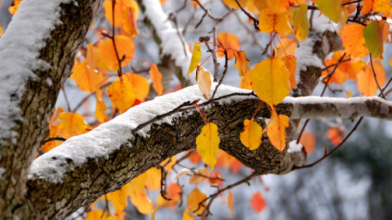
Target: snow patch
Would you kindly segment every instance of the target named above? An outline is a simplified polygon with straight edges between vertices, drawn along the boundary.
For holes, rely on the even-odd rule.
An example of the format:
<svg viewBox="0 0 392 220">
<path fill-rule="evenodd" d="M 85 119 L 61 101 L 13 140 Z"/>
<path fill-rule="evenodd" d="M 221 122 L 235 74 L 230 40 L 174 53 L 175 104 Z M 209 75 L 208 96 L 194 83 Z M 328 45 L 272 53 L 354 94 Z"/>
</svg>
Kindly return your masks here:
<svg viewBox="0 0 392 220">
<path fill-rule="evenodd" d="M 16 142 L 17 133 L 10 129 L 14 126 L 16 121 L 23 120 L 18 105 L 25 90 L 25 85 L 28 79 L 33 79 L 37 77 L 32 71 L 40 69 L 46 69 L 50 67 L 45 61 L 38 59 L 40 50 L 45 46 L 45 40 L 50 38 L 50 33 L 55 27 L 55 25 L 62 23 L 59 19 L 61 9 L 59 4 L 71 2 L 68 0 L 53 0 L 49 1 L 45 0 L 27 0 L 21 2 L 18 12 L 13 18 L 5 33 L 0 41 L 0 111 L 0 144 L 2 139 L 6 139 L 11 138 L 11 142 Z"/>
<path fill-rule="evenodd" d="M 296 140 L 294 140 L 289 143 L 289 148 L 287 152 L 290 153 L 292 153 L 301 152 L 301 151 L 303 147 L 301 143 L 298 143 L 298 145 Z"/>
<path fill-rule="evenodd" d="M 329 31 L 334 32 L 337 30 L 338 26 L 339 25 L 333 22 L 328 18 L 324 15 L 322 15 L 318 16 L 316 11 L 313 16 L 312 24 L 312 28 L 317 32 L 322 33 L 326 31 Z"/>
<path fill-rule="evenodd" d="M 130 132 L 139 125 L 152 119 L 157 116 L 168 112 L 176 108 L 185 102 L 199 100 L 199 104 L 207 101 L 201 93 L 197 85 L 186 88 L 177 92 L 168 94 L 134 107 L 110 121 L 99 126 L 88 133 L 70 138 L 60 146 L 37 158 L 32 164 L 29 178 L 35 176 L 56 183 L 61 182 L 71 160 L 77 166 L 82 166 L 88 158 L 95 158 L 106 157 L 115 150 L 120 148 L 124 143 L 131 147 L 128 140 L 135 138 Z M 219 97 L 233 93 L 249 93 L 250 91 L 229 86 L 221 85 L 218 90 L 215 97 Z M 220 101 L 220 104 L 228 103 L 232 101 L 239 101 L 257 97 L 241 96 L 234 96 Z M 182 113 L 177 113 L 172 115 L 154 123 L 159 124 L 166 123 L 171 124 L 175 117 L 179 117 Z M 147 126 L 137 132 L 138 134 L 147 137 L 151 126 Z M 213 91 L 217 84 L 213 84 L 212 91 Z M 196 109 L 189 113 L 193 113 Z"/>
<path fill-rule="evenodd" d="M 145 14 L 152 23 L 157 34 L 162 41 L 161 45 L 163 54 L 170 55 L 175 61 L 176 66 L 181 67 L 183 76 L 187 79 L 187 71 L 188 73 L 191 57 L 192 55 L 189 50 L 182 35 L 179 36 L 176 29 L 172 25 L 168 19 L 168 15 L 164 12 L 159 1 L 160 0 L 144 0 L 142 1 L 145 8 Z M 196 83 L 194 77 L 188 77 L 192 84 Z M 182 44 L 183 41 L 185 45 Z"/>
</svg>

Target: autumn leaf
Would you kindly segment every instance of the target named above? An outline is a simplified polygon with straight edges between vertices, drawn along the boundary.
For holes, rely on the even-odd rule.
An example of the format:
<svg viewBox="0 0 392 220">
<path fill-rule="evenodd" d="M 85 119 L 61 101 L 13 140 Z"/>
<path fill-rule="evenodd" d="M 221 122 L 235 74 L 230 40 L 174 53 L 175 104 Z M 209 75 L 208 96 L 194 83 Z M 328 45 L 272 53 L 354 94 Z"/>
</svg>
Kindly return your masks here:
<svg viewBox="0 0 392 220">
<path fill-rule="evenodd" d="M 264 0 L 251 0 L 253 4 L 257 9 L 259 12 L 263 10 L 264 9 L 266 9 L 270 7 L 268 6 L 266 1 Z"/>
<path fill-rule="evenodd" d="M 294 27 L 294 32 L 298 39 L 302 41 L 306 39 L 308 37 L 309 27 L 310 29 L 310 24 L 308 20 L 307 9 L 308 11 L 308 5 L 306 4 L 301 4 L 300 7 L 296 8 L 293 13 Z"/>
<path fill-rule="evenodd" d="M 76 136 L 85 133 L 87 126 L 86 122 L 84 121 L 83 116 L 77 113 L 67 112 L 62 112 L 64 113 L 60 113 L 58 118 L 59 122 L 57 134 L 61 137 L 68 139 L 74 136 Z"/>
<path fill-rule="evenodd" d="M 187 205 L 190 210 L 194 213 L 200 215 L 198 214 L 202 214 L 204 210 L 206 205 L 206 201 L 205 200 L 199 208 L 199 203 L 203 201 L 203 200 L 207 198 L 206 194 L 202 193 L 198 188 L 196 188 L 190 193 L 189 194 L 187 200 Z"/>
<path fill-rule="evenodd" d="M 286 132 L 286 128 L 288 128 L 289 124 L 289 117 L 285 115 L 277 115 L 277 114 L 275 111 L 271 112 L 271 116 L 270 121 L 273 123 L 269 123 L 269 125 L 267 129 L 267 134 L 270 140 L 272 145 L 280 151 L 284 150 L 286 146 L 286 141 L 287 137 Z"/>
<path fill-rule="evenodd" d="M 189 184 L 193 185 L 197 184 L 206 180 L 209 174 L 209 169 L 207 168 L 204 168 L 197 170 L 195 175 L 194 173 L 189 179 Z"/>
<path fill-rule="evenodd" d="M 260 145 L 261 144 L 262 130 L 261 126 L 259 124 L 252 120 L 247 120 L 247 118 L 244 122 L 244 131 L 240 133 L 240 139 L 243 145 L 244 145 L 250 149 L 250 150 L 254 150 L 258 148 Z"/>
<path fill-rule="evenodd" d="M 291 91 L 289 81 L 290 73 L 285 66 L 285 63 L 281 60 L 277 58 L 270 58 L 264 60 L 256 65 L 254 69 L 250 70 L 251 84 L 253 89 L 256 93 L 259 98 L 271 106 L 279 104 Z"/>
<path fill-rule="evenodd" d="M 221 187 L 223 184 L 222 180 L 219 180 L 222 179 L 222 174 L 218 171 L 213 171 L 215 172 L 211 173 L 208 180 L 210 185 L 215 185 Z M 218 179 L 219 177 L 220 179 Z"/>
<path fill-rule="evenodd" d="M 304 132 L 301 136 L 300 140 L 299 141 L 305 149 L 306 153 L 309 155 L 314 151 L 315 147 L 316 140 L 313 134 L 314 133 L 308 132 Z"/>
<path fill-rule="evenodd" d="M 259 213 L 265 209 L 265 200 L 263 196 L 258 192 L 254 193 L 250 202 L 251 206 L 256 213 Z"/>
<path fill-rule="evenodd" d="M 172 168 L 176 163 L 177 159 L 176 160 L 177 156 L 178 155 L 175 155 L 170 158 L 165 159 L 160 165 L 160 166 L 164 166 L 165 164 L 165 169 L 166 169 L 168 174 L 170 173 Z"/>
<path fill-rule="evenodd" d="M 0 25 L 0 37 L 4 35 L 2 34 L 4 34 L 2 25 Z"/>
<path fill-rule="evenodd" d="M 124 30 L 128 33 L 130 37 L 133 37 L 138 35 L 137 25 L 136 20 L 137 20 L 137 16 L 139 9 L 137 6 L 136 2 L 132 1 L 135 5 L 134 7 L 129 7 L 125 9 L 124 15 L 123 26 Z"/>
<path fill-rule="evenodd" d="M 148 80 L 144 77 L 138 74 L 128 73 L 123 73 L 122 76 L 124 81 L 128 81 L 132 84 L 134 89 L 136 93 L 136 99 L 140 100 L 142 102 L 145 100 L 149 92 L 150 88 L 150 84 Z"/>
<path fill-rule="evenodd" d="M 274 49 L 274 53 L 276 58 L 282 58 L 282 57 L 291 55 L 294 56 L 297 46 L 297 42 L 295 39 L 285 38 L 280 40 L 279 45 L 278 43 Z"/>
<path fill-rule="evenodd" d="M 190 64 L 189 71 L 188 70 L 187 77 L 191 73 L 198 67 L 202 54 L 201 50 L 200 49 L 200 45 L 196 42 L 195 41 L 194 47 Z"/>
<path fill-rule="evenodd" d="M 132 39 L 128 37 L 120 35 L 122 36 L 116 36 L 112 39 L 107 39 L 100 42 L 97 49 L 98 53 L 100 57 L 100 61 L 104 65 L 109 69 L 115 72 L 119 69 L 119 64 L 118 59 L 122 60 L 121 61 L 121 67 L 126 66 L 129 61 L 130 61 L 134 54 L 135 48 Z M 113 40 L 115 41 L 118 56 L 117 58 L 115 47 L 114 49 Z M 123 59 L 124 55 L 126 57 Z"/>
<path fill-rule="evenodd" d="M 241 78 L 239 88 L 246 89 L 252 90 L 250 89 L 252 89 L 250 75 L 250 71 L 247 71 Z"/>
<path fill-rule="evenodd" d="M 330 128 L 329 130 L 328 128 L 327 135 L 328 139 L 336 146 L 343 140 L 343 133 L 337 128 Z"/>
<path fill-rule="evenodd" d="M 234 8 L 235 9 L 240 9 L 240 8 L 236 2 L 235 0 L 223 0 L 224 3 L 230 7 Z M 245 9 L 245 7 L 247 4 L 248 0 L 238 0 L 238 1 L 243 9 L 244 7 Z"/>
<path fill-rule="evenodd" d="M 115 17 L 114 18 L 115 22 L 113 25 L 113 13 L 112 15 L 113 9 L 113 1 L 111 0 L 107 0 L 103 5 L 105 11 L 105 15 L 106 19 L 110 22 L 110 24 L 115 26 L 118 27 L 123 27 L 126 32 L 132 36 L 137 36 L 136 22 L 137 18 L 138 20 L 139 8 L 136 2 L 132 0 L 116 0 L 115 3 L 114 13 Z"/>
<path fill-rule="evenodd" d="M 370 11 L 379 12 L 386 16 L 387 16 L 391 13 L 392 9 L 391 3 L 390 0 L 364 0 L 362 3 L 362 14 L 364 15 L 370 12 Z"/>
<path fill-rule="evenodd" d="M 211 75 L 204 67 L 200 66 L 199 68 L 198 66 L 196 73 L 196 77 L 198 84 L 200 90 L 204 97 L 208 100 L 210 99 L 211 87 L 212 83 L 211 79 Z"/>
<path fill-rule="evenodd" d="M 98 209 L 94 209 L 90 211 L 87 214 L 86 218 L 83 220 L 96 220 L 105 219 L 103 210 Z"/>
<path fill-rule="evenodd" d="M 212 171 L 217 160 L 216 154 L 219 148 L 220 139 L 218 135 L 218 127 L 213 123 L 207 123 L 202 129 L 201 133 L 196 139 L 197 151 L 200 155 L 201 156 L 203 161 L 211 167 Z"/>
<path fill-rule="evenodd" d="M 230 211 L 231 215 L 230 217 L 232 220 L 233 216 L 233 212 L 234 198 L 232 193 L 229 189 L 228 193 L 229 193 L 227 201 L 228 207 Z"/>
<path fill-rule="evenodd" d="M 365 43 L 365 39 L 363 35 L 363 32 L 365 27 L 360 24 L 354 23 L 350 23 L 352 24 L 347 24 L 343 27 L 341 35 L 342 41 L 346 52 L 351 58 L 355 58 L 357 57 L 361 58 L 369 54 L 368 48 L 366 47 Z"/>
<path fill-rule="evenodd" d="M 173 209 L 180 200 L 181 200 L 181 196 L 182 190 L 180 186 L 177 183 L 173 183 L 168 186 L 168 190 L 166 196 L 172 200 L 166 200 L 159 194 L 157 199 L 157 203 L 159 207 L 173 207 Z"/>
<path fill-rule="evenodd" d="M 136 93 L 134 89 L 132 84 L 128 81 L 126 80 L 122 80 L 118 77 L 113 83 L 109 85 L 108 92 L 109 97 L 113 103 L 119 110 L 120 114 L 124 113 L 127 110 L 132 106 L 136 98 Z"/>
<path fill-rule="evenodd" d="M 228 59 L 230 60 L 231 59 L 234 57 L 234 51 L 235 51 L 239 50 L 240 44 L 240 42 L 237 36 L 233 34 L 224 32 L 222 33 L 218 33 L 217 38 L 218 43 L 224 47 L 218 46 L 217 53 L 218 57 L 224 57 L 224 48 L 228 49 L 227 50 Z"/>
<path fill-rule="evenodd" d="M 365 96 L 373 96 L 377 93 L 378 89 L 378 87 L 374 77 L 374 74 L 370 63 L 366 66 L 365 70 L 360 71 L 357 76 L 357 85 L 360 92 Z M 378 83 L 381 87 L 385 84 L 386 80 L 386 78 L 385 71 L 383 67 L 380 59 L 373 59 L 373 64 L 376 76 Z"/>
<path fill-rule="evenodd" d="M 13 0 L 11 6 L 10 5 L 8 9 L 9 11 L 12 15 L 15 15 L 18 11 L 19 6 L 22 0 Z M 1 3 L 0 5 L 1 7 Z"/>
<path fill-rule="evenodd" d="M 156 64 L 151 64 L 151 68 L 149 72 L 150 74 L 150 78 L 153 83 L 153 87 L 156 92 L 157 92 L 158 96 L 162 95 L 162 93 L 164 89 L 162 85 L 162 75 L 159 70 Z"/>
<path fill-rule="evenodd" d="M 191 163 L 196 164 L 202 161 L 202 159 L 200 155 L 197 151 L 196 151 L 192 153 L 188 158 Z"/>
<path fill-rule="evenodd" d="M 381 58 L 382 60 L 383 49 L 384 51 L 383 40 L 383 31 L 385 23 L 384 19 L 379 21 L 374 21 L 369 24 L 365 27 L 363 31 L 363 35 L 365 39 L 365 44 L 374 58 Z"/>
<path fill-rule="evenodd" d="M 272 13 L 283 13 L 287 11 L 290 7 L 290 3 L 289 0 L 266 0 L 267 5 L 271 10 Z"/>
<path fill-rule="evenodd" d="M 95 116 L 99 122 L 104 123 L 107 117 L 105 113 L 106 110 L 106 106 L 103 100 L 102 99 L 102 92 L 99 88 L 96 92 L 96 105 Z"/>
<path fill-rule="evenodd" d="M 341 12 L 341 0 L 315 0 L 315 4 L 316 3 L 319 10 L 326 16 L 331 20 L 337 23 L 339 20 Z"/>
<path fill-rule="evenodd" d="M 89 66 L 86 61 L 84 61 L 80 63 L 75 63 L 75 65 L 72 70 L 72 74 L 70 78 L 75 81 L 78 87 L 83 91 L 89 93 L 95 92 L 97 90 L 98 86 L 102 81 L 103 79 L 102 74 L 97 71 Z"/>
<path fill-rule="evenodd" d="M 182 220 L 193 220 L 194 218 L 195 217 L 190 214 L 189 213 L 190 209 L 188 208 L 184 210 L 183 216 Z"/>
<path fill-rule="evenodd" d="M 238 70 L 239 74 L 239 76 L 244 76 L 249 69 L 248 67 L 249 63 L 249 61 L 246 55 L 245 51 L 235 51 L 234 53 L 235 59 L 236 57 L 234 67 Z"/>
<path fill-rule="evenodd" d="M 272 33 L 270 32 L 275 31 L 278 33 L 285 35 L 287 35 L 291 33 L 292 29 L 289 22 L 289 18 L 287 14 L 284 13 L 276 14 L 271 11 L 271 9 L 265 9 L 260 12 L 259 23 L 259 27 L 262 32 L 267 33 Z"/>
<path fill-rule="evenodd" d="M 292 88 L 296 88 L 296 69 L 297 59 L 296 57 L 292 55 L 290 55 L 283 57 L 282 60 L 285 64 L 286 68 L 288 69 L 290 73 L 290 77 L 289 78 L 290 84 Z"/>
<path fill-rule="evenodd" d="M 146 187 L 150 190 L 159 190 L 161 186 L 161 170 L 154 167 L 153 167 L 146 171 L 146 177 L 147 175 L 146 182 Z"/>
</svg>

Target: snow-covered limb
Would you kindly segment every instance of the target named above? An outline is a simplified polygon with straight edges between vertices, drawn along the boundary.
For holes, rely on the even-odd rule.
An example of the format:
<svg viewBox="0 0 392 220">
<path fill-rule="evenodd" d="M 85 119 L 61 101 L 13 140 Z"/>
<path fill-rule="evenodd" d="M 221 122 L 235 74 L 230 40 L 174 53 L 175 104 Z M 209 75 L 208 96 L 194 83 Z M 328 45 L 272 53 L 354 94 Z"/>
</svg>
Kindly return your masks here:
<svg viewBox="0 0 392 220">
<path fill-rule="evenodd" d="M 43 208 L 39 211 L 44 215 L 54 215 L 61 218 L 71 213 L 81 206 L 86 205 L 108 192 L 119 188 L 128 181 L 152 167 L 156 166 L 165 159 L 178 153 L 195 147 L 195 140 L 204 123 L 199 113 L 194 109 L 176 113 L 142 129 L 134 136 L 132 131 L 136 126 L 164 113 L 168 112 L 187 101 L 200 100 L 199 105 L 206 101 L 197 86 L 191 86 L 177 92 L 169 94 L 131 108 L 127 112 L 104 124 L 86 134 L 71 138 L 58 147 L 40 157 L 33 162 L 29 176 L 29 202 Z M 239 159 L 246 165 L 261 173 L 272 173 L 279 174 L 289 172 L 295 163 L 303 164 L 305 160 L 297 160 L 302 154 L 290 154 L 285 151 L 280 152 L 270 145 L 268 138 L 264 137 L 262 146 L 258 150 L 251 151 L 242 145 L 239 138 L 239 134 L 243 129 L 243 121 L 252 117 L 260 102 L 256 97 L 236 95 L 218 101 L 203 107 L 209 121 L 218 124 L 221 140 L 220 148 Z M 287 97 L 277 108 L 280 114 L 292 115 L 294 119 L 302 115 L 318 118 L 320 113 L 330 117 L 352 116 L 351 112 L 358 112 L 357 116 L 378 116 L 392 119 L 392 102 L 382 100 L 378 98 L 354 98 L 350 99 L 305 97 L 299 98 L 293 98 Z M 234 93 L 248 95 L 250 91 L 222 85 L 218 91 L 217 98 Z M 256 117 L 270 117 L 270 112 L 266 106 L 262 106 Z M 262 119 L 256 119 L 262 125 Z M 312 114 L 316 109 L 319 114 Z M 323 109 L 319 109 L 324 106 L 330 107 Z M 366 109 L 371 108 L 370 114 Z M 46 196 L 42 197 L 43 192 Z"/>
<path fill-rule="evenodd" d="M 27 175 L 31 163 L 42 142 L 48 135 L 48 122 L 62 84 L 69 75 L 73 65 L 74 57 L 81 45 L 93 16 L 103 0 L 26 0 L 21 3 L 17 13 L 13 18 L 4 35 L 0 40 L 0 169 L 1 173 L 0 190 L 0 219 L 32 219 L 34 215 L 34 208 L 28 205 L 25 198 Z"/>
</svg>

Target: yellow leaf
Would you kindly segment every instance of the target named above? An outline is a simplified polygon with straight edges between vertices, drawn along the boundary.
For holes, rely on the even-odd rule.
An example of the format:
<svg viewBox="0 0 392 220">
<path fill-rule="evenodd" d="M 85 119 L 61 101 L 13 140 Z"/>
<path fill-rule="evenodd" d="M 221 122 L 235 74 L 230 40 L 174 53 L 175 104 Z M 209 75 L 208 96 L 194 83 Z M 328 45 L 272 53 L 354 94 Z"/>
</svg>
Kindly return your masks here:
<svg viewBox="0 0 392 220">
<path fill-rule="evenodd" d="M 138 13 L 139 9 L 138 7 L 128 7 L 130 8 L 126 8 L 124 14 L 123 27 L 126 32 L 131 36 L 129 37 L 133 37 L 138 35 L 137 25 L 136 21 L 137 19 L 136 14 Z M 132 1 L 136 6 L 137 6 L 136 2 Z"/>
<path fill-rule="evenodd" d="M 310 24 L 308 20 L 308 16 L 307 13 L 308 9 L 308 5 L 306 4 L 301 4 L 300 7 L 295 9 L 294 12 L 293 16 L 294 24 L 294 30 L 295 34 L 299 40 L 303 41 L 304 40 L 308 37 L 309 27 L 310 29 Z"/>
<path fill-rule="evenodd" d="M 105 66 L 111 70 L 116 71 L 119 69 L 119 64 L 118 59 L 120 59 L 122 67 L 128 65 L 126 64 L 130 61 L 134 54 L 135 48 L 132 39 L 128 37 L 124 36 L 115 36 L 114 39 L 108 39 L 104 40 L 99 43 L 98 48 L 97 50 L 100 57 L 100 62 L 102 62 Z M 116 51 L 113 44 L 113 41 L 114 40 L 116 45 L 118 56 L 117 58 Z M 125 57 L 125 59 L 122 58 Z"/>
<path fill-rule="evenodd" d="M 326 16 L 331 20 L 335 22 L 338 22 L 340 17 L 341 9 L 341 0 L 315 0 L 315 4 L 316 3 L 319 10 Z"/>
<path fill-rule="evenodd" d="M 240 8 L 236 2 L 235 0 L 223 0 L 224 3 L 229 6 L 235 9 L 240 9 Z M 243 8 L 245 8 L 246 4 L 247 4 L 248 0 L 238 0 L 238 1 L 242 7 Z"/>
<path fill-rule="evenodd" d="M 103 123 L 107 117 L 105 113 L 106 109 L 106 106 L 103 100 L 102 99 L 102 92 L 99 88 L 96 92 L 96 105 L 95 116 L 99 122 Z"/>
<path fill-rule="evenodd" d="M 60 113 L 58 119 L 59 117 L 59 124 L 57 134 L 61 137 L 63 137 L 67 139 L 71 137 L 79 135 L 85 133 L 87 126 L 86 122 L 84 121 L 83 116 L 77 113 L 66 112 L 64 113 Z"/>
<path fill-rule="evenodd" d="M 129 22 L 130 17 L 127 16 L 128 10 L 132 11 L 134 15 L 133 15 L 135 22 L 138 18 L 139 8 L 136 2 L 132 0 L 116 0 L 115 3 L 114 13 L 115 15 L 115 26 L 118 27 L 122 27 L 125 23 Z M 107 18 L 111 25 L 113 25 L 113 15 L 112 13 L 113 9 L 112 0 L 106 0 L 103 6 L 105 11 L 105 14 L 106 20 Z"/>
<path fill-rule="evenodd" d="M 141 193 L 135 193 L 130 196 L 130 201 L 131 199 L 132 204 L 134 204 L 139 212 L 143 214 L 152 214 L 154 210 L 154 205 L 145 193 L 145 192 Z"/>
<path fill-rule="evenodd" d="M 176 163 L 177 160 L 176 159 L 177 155 L 175 155 L 170 158 L 168 158 L 162 162 L 161 162 L 160 166 L 161 164 L 161 166 L 166 165 L 165 168 L 167 170 L 168 174 L 170 173 L 172 168 Z M 169 161 L 170 159 L 170 163 Z"/>
<path fill-rule="evenodd" d="M 352 23 L 351 24 L 347 24 L 343 27 L 341 36 L 344 48 L 348 55 L 353 58 L 359 57 L 361 58 L 369 54 L 369 52 L 365 44 L 365 39 L 363 35 L 363 32 L 365 27 L 360 24 Z"/>
<path fill-rule="evenodd" d="M 184 211 L 182 220 L 194 220 L 194 216 L 190 215 L 189 212 L 190 211 L 189 208 L 185 209 Z"/>
<path fill-rule="evenodd" d="M 249 70 L 248 65 L 249 65 L 249 61 L 246 55 L 245 51 L 235 51 L 234 53 L 235 59 L 236 57 L 234 67 L 238 70 L 239 74 L 239 76 L 243 76 Z"/>
<path fill-rule="evenodd" d="M 261 144 L 262 130 L 261 126 L 259 124 L 252 120 L 247 120 L 247 118 L 244 122 L 244 131 L 240 133 L 240 139 L 243 145 L 244 145 L 250 149 L 251 150 L 257 149 L 260 145 Z"/>
<path fill-rule="evenodd" d="M 124 113 L 124 112 L 132 106 L 134 102 L 136 97 L 136 93 L 134 90 L 133 86 L 129 81 L 125 80 L 121 81 L 118 77 L 109 87 L 108 90 L 108 94 L 113 103 L 119 110 L 120 114 Z"/>
<path fill-rule="evenodd" d="M 83 91 L 88 93 L 95 92 L 98 87 L 98 85 L 102 82 L 103 78 L 101 73 L 98 72 L 94 69 L 87 65 L 86 61 L 84 61 L 80 63 L 75 63 L 75 65 L 72 70 L 72 74 L 70 78 L 75 81 L 78 87 Z"/>
<path fill-rule="evenodd" d="M 159 190 L 161 186 L 161 170 L 154 167 L 153 167 L 146 171 L 147 178 L 146 183 L 146 187 L 150 190 Z"/>
<path fill-rule="evenodd" d="M 194 213 L 200 215 L 198 214 L 202 214 L 206 205 L 206 201 L 205 200 L 199 208 L 199 203 L 203 201 L 203 200 L 207 198 L 206 194 L 202 193 L 198 188 L 196 188 L 190 193 L 189 194 L 187 200 L 187 205 L 190 210 Z"/>
<path fill-rule="evenodd" d="M 271 12 L 271 9 L 265 9 L 260 12 L 259 23 L 259 27 L 261 31 L 267 33 L 272 33 L 270 32 L 275 31 L 278 33 L 285 35 L 287 35 L 291 33 L 292 29 L 289 22 L 289 18 L 287 14 L 283 13 L 278 14 L 274 13 Z"/>
<path fill-rule="evenodd" d="M 151 68 L 149 72 L 151 81 L 153 82 L 153 88 L 157 93 L 159 97 L 162 93 L 164 89 L 162 85 L 162 75 L 159 70 L 156 64 L 151 64 Z"/>
<path fill-rule="evenodd" d="M 357 85 L 360 92 L 365 96 L 373 96 L 377 93 L 378 89 L 378 87 L 374 78 L 373 70 L 372 69 L 370 63 L 366 66 L 365 70 L 360 71 L 357 75 Z M 376 75 L 377 80 L 381 88 L 384 84 L 385 84 L 386 80 L 385 70 L 384 70 L 380 59 L 373 59 L 373 64 Z"/>
<path fill-rule="evenodd" d="M 148 80 L 144 77 L 138 74 L 127 73 L 122 75 L 124 81 L 129 81 L 133 86 L 136 93 L 136 99 L 140 100 L 142 102 L 144 101 L 148 94 L 150 89 L 150 84 Z"/>
<path fill-rule="evenodd" d="M 290 73 L 290 77 L 289 78 L 290 84 L 292 88 L 296 88 L 296 74 L 295 76 L 296 69 L 296 65 L 297 59 L 296 57 L 292 55 L 289 55 L 284 57 L 283 56 L 282 60 L 285 64 L 286 68 L 288 69 Z"/>
<path fill-rule="evenodd" d="M 383 50 L 384 52 L 383 39 L 383 32 L 384 26 L 386 22 L 383 20 L 377 21 L 377 20 L 372 22 L 365 27 L 363 31 L 363 35 L 365 39 L 365 44 L 368 49 L 374 58 L 382 58 Z"/>
<path fill-rule="evenodd" d="M 14 0 L 11 5 L 8 9 L 11 14 L 14 15 L 18 12 L 18 8 L 22 0 Z M 1 3 L 0 5 L 1 7 Z"/>
<path fill-rule="evenodd" d="M 282 60 L 275 58 L 270 58 L 264 60 L 256 65 L 254 69 L 250 70 L 250 74 L 252 87 L 255 92 L 259 98 L 271 106 L 279 104 L 290 92 L 290 85 L 289 81 L 290 73 L 285 66 L 285 64 Z"/>
<path fill-rule="evenodd" d="M 272 13 L 283 13 L 287 11 L 290 7 L 290 3 L 289 0 L 266 0 L 266 2 L 268 6 L 271 10 Z"/>
<path fill-rule="evenodd" d="M 121 212 L 116 212 L 115 215 L 106 217 L 105 220 L 125 220 L 125 212 L 123 211 Z"/>
<path fill-rule="evenodd" d="M 257 9 L 259 12 L 267 8 L 269 8 L 269 6 L 268 6 L 266 1 L 264 0 L 252 0 L 252 1 L 254 5 Z"/>
<path fill-rule="evenodd" d="M 216 154 L 219 148 L 220 139 L 218 135 L 218 126 L 213 123 L 209 123 L 203 127 L 200 135 L 196 138 L 197 151 L 200 155 L 201 156 L 203 161 L 211 167 L 212 171 L 217 160 Z"/>
<path fill-rule="evenodd" d="M 203 95 L 207 100 L 210 99 L 211 87 L 212 84 L 211 79 L 211 75 L 204 67 L 200 66 L 197 70 L 196 73 L 196 77 L 198 84 L 200 90 Z"/>
<path fill-rule="evenodd" d="M 222 33 L 218 33 L 217 38 L 218 43 L 224 47 L 222 47 L 218 46 L 217 53 L 218 57 L 224 57 L 224 48 L 228 49 L 227 50 L 228 59 L 230 60 L 231 59 L 234 57 L 234 51 L 235 51 L 239 50 L 240 44 L 240 42 L 237 36 L 233 34 L 224 32 Z"/>
<path fill-rule="evenodd" d="M 0 37 L 4 34 L 3 29 L 3 28 L 0 24 Z"/>
<path fill-rule="evenodd" d="M 234 199 L 233 195 L 231 191 L 228 191 L 229 195 L 228 196 L 227 202 L 231 215 L 230 219 L 231 218 L 232 220 L 233 216 L 233 211 Z"/>
<path fill-rule="evenodd" d="M 94 210 L 89 211 L 87 214 L 86 218 L 83 220 L 97 220 L 104 219 L 104 214 L 103 210 L 98 209 L 94 209 Z"/>
<path fill-rule="evenodd" d="M 272 145 L 280 151 L 284 150 L 286 146 L 286 141 L 287 137 L 286 132 L 286 128 L 288 128 L 289 124 L 289 117 L 285 115 L 277 115 L 275 111 L 274 111 L 272 112 L 271 113 L 271 117 L 270 121 L 272 121 L 272 122 L 267 129 L 267 134 L 270 140 Z"/>
<path fill-rule="evenodd" d="M 187 74 L 188 77 L 190 73 L 191 73 L 198 67 L 202 54 L 201 50 L 200 49 L 200 45 L 196 42 L 195 42 L 192 56 L 190 65 L 189 70 Z"/>
</svg>

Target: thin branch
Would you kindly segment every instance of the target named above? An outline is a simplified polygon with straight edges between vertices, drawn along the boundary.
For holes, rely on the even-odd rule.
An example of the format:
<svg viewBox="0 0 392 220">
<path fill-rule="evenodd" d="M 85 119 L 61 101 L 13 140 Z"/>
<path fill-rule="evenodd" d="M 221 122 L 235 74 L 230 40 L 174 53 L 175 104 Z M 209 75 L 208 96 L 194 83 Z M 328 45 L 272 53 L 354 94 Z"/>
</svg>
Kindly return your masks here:
<svg viewBox="0 0 392 220">
<path fill-rule="evenodd" d="M 372 70 L 374 77 L 375 83 L 376 81 L 377 86 L 380 91 L 381 98 L 386 99 L 385 95 L 383 94 L 383 90 L 381 88 L 377 79 L 375 70 L 373 64 L 372 54 L 370 52 L 370 62 Z"/>
<path fill-rule="evenodd" d="M 232 9 L 227 13 L 224 15 L 220 17 L 215 17 L 211 15 L 210 10 L 205 8 L 200 2 L 199 0 L 192 0 L 194 1 L 198 4 L 203 11 L 205 11 L 210 18 L 218 22 L 220 22 L 224 20 L 224 18 L 234 11 L 234 9 Z"/>
<path fill-rule="evenodd" d="M 112 28 L 112 34 L 113 36 L 111 38 L 115 52 L 117 60 L 118 60 L 119 66 L 118 71 L 118 75 L 122 81 L 122 74 L 121 63 L 123 58 L 120 59 L 116 45 L 115 40 L 115 36 L 114 38 L 115 32 L 115 8 L 116 0 L 113 0 L 112 3 L 112 19 L 113 23 Z"/>
<path fill-rule="evenodd" d="M 70 105 L 69 101 L 65 92 L 65 90 L 63 86 L 62 85 L 61 89 L 63 92 L 63 93 L 65 99 L 68 111 L 69 112 L 71 112 Z"/>
<path fill-rule="evenodd" d="M 220 85 L 222 84 L 223 80 L 224 79 L 228 69 L 228 55 L 226 47 L 224 50 L 225 57 L 225 61 L 224 70 L 222 76 L 211 97 L 211 99 L 213 99 Z"/>
<path fill-rule="evenodd" d="M 259 31 L 260 31 L 259 26 L 258 28 L 259 22 L 260 21 L 255 18 L 249 13 L 244 9 L 238 1 L 239 0 L 235 0 L 237 4 L 240 8 L 245 14 L 246 15 L 247 15 L 249 19 L 253 20 L 254 28 Z"/>
</svg>

